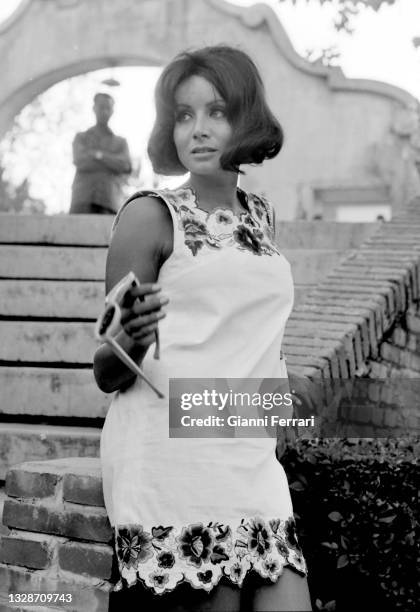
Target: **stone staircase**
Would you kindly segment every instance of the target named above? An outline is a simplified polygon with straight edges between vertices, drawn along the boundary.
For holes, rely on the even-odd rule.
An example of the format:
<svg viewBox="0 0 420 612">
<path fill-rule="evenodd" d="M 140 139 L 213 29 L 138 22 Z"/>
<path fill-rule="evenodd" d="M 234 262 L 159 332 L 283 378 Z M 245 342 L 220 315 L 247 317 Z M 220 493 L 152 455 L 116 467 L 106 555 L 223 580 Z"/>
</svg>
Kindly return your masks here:
<svg viewBox="0 0 420 612">
<path fill-rule="evenodd" d="M 96 346 L 92 324 L 103 300 L 103 281 L 110 220 L 90 217 L 4 215 L 0 216 L 0 368 L 0 479 L 4 479 L 8 466 L 29 459 L 42 459 L 73 456 L 94 456 L 98 455 L 100 428 L 110 400 L 96 388 L 91 371 L 92 356 Z"/>
<path fill-rule="evenodd" d="M 105 262 L 111 222 L 111 218 L 100 216 L 31 216 L 1 214 L 0 219 L 0 369 L 0 481 L 4 480 L 8 467 L 21 462 L 70 457 L 92 457 L 98 455 L 100 431 L 110 398 L 96 388 L 91 369 L 92 357 L 97 345 L 93 335 L 93 323 L 103 304 Z M 291 263 L 296 283 L 296 303 L 300 303 L 306 292 L 316 286 L 348 251 L 354 249 L 379 228 L 377 224 L 349 224 L 298 221 L 294 222 L 278 222 L 277 233 L 278 244 Z"/>
</svg>

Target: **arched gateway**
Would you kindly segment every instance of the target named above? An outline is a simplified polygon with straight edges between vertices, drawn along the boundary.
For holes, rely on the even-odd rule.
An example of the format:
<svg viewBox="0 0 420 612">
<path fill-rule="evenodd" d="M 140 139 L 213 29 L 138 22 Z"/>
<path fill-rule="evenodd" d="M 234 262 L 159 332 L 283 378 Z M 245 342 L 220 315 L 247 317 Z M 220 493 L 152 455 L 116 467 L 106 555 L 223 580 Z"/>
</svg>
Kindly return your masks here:
<svg viewBox="0 0 420 612">
<path fill-rule="evenodd" d="M 310 216 L 317 212 L 333 219 L 340 205 L 362 204 L 366 202 L 401 202 L 407 197 L 407 185 L 416 181 L 407 128 L 416 107 L 416 100 L 403 90 L 379 82 L 346 79 L 339 68 L 328 68 L 306 62 L 295 52 L 275 13 L 267 6 L 261 4 L 246 8 L 220 0 L 24 0 L 0 29 L 0 62 L 2 77 L 0 96 L 0 138 L 10 126 L 14 116 L 37 95 L 60 80 L 106 66 L 133 65 L 162 65 L 182 49 L 223 42 L 239 46 L 250 53 L 262 71 L 271 106 L 285 128 L 286 142 L 283 154 L 259 168 L 250 168 L 242 183 L 245 188 L 263 192 L 274 201 L 281 218 L 292 218 L 303 211 Z"/>
</svg>

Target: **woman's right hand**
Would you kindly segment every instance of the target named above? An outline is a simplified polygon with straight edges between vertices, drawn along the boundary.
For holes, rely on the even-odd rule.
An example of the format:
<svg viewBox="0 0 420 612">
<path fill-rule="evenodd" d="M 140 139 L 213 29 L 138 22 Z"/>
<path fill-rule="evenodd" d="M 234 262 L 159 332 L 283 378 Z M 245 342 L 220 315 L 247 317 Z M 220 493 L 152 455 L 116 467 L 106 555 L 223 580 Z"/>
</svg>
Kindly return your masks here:
<svg viewBox="0 0 420 612">
<path fill-rule="evenodd" d="M 161 308 L 169 302 L 169 298 L 159 295 L 161 289 L 157 284 L 149 283 L 145 283 L 138 286 L 131 288 L 127 295 L 126 304 L 131 302 L 131 306 L 125 307 L 121 306 L 121 324 L 124 331 L 132 340 L 135 345 L 147 348 L 156 341 L 156 331 L 158 327 L 158 322 L 166 316 L 166 312 Z"/>
</svg>

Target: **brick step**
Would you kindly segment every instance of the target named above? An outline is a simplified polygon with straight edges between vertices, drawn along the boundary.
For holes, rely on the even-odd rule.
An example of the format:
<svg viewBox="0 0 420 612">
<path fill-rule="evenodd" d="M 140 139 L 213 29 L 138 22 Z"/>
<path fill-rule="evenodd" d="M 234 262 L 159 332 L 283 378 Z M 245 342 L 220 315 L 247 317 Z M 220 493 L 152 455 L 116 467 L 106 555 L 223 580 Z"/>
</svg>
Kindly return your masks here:
<svg viewBox="0 0 420 612">
<path fill-rule="evenodd" d="M 65 246 L 60 247 L 1 245 L 0 250 L 0 277 L 20 279 L 95 280 L 103 280 L 105 272 L 106 248 L 96 248 Z M 322 249 L 300 248 L 289 249 L 281 247 L 281 251 L 291 264 L 295 282 L 299 284 L 315 283 L 319 281 L 346 255 L 346 251 L 342 249 Z"/>
<path fill-rule="evenodd" d="M 104 507 L 104 502 L 102 488 L 102 476 L 100 460 L 96 457 L 71 457 L 44 461 L 32 461 L 19 464 L 10 468 L 7 476 L 5 492 L 10 498 L 29 499 L 42 499 L 62 497 L 63 501 L 90 506 Z"/>
<path fill-rule="evenodd" d="M 46 318 L 50 317 L 68 319 L 96 319 L 103 305 L 105 288 L 103 281 L 63 281 L 41 280 L 0 280 L 0 317 L 39 317 Z"/>
<path fill-rule="evenodd" d="M 91 365 L 94 353 L 100 344 L 94 337 L 94 323 L 76 322 L 23 321 L 0 321 L 0 332 L 3 342 L 0 346 L 0 360 L 11 362 L 30 362 L 43 364 L 54 363 Z M 367 297 L 356 293 L 353 300 L 345 297 L 344 293 L 338 292 L 336 300 L 350 299 L 363 305 Z M 298 300 L 301 304 L 312 303 L 315 298 L 315 292 L 304 292 L 304 297 Z M 379 302 L 382 298 L 373 294 L 374 299 Z M 58 386 L 56 379 L 52 380 L 52 385 Z M 9 370 L 5 370 L 6 374 L 11 375 Z M 1 393 L 7 393 L 6 389 Z"/>
<path fill-rule="evenodd" d="M 32 604 L 24 604 L 10 603 L 7 596 L 0 596 L 0 612 L 63 612 L 63 608 L 58 608 L 50 606 L 49 604 L 46 608 L 45 604 L 38 605 Z M 71 610 L 67 607 L 65 612 L 71 612 Z"/>
<path fill-rule="evenodd" d="M 98 389 L 94 380 L 92 369 L 73 369 L 37 367 L 0 367 L 0 420 L 1 414 L 12 415 L 18 415 L 56 417 L 105 418 L 111 397 Z"/>
<path fill-rule="evenodd" d="M 0 611 L 9 604 L 7 594 L 19 592 L 32 593 L 71 593 L 72 603 L 63 602 L 41 607 L 42 612 L 56 609 L 80 612 L 107 612 L 114 554 L 112 546 L 113 534 L 105 511 L 102 489 L 101 468 L 99 458 L 72 458 L 24 463 L 10 469 L 7 476 L 4 520 L 11 530 L 0 539 Z M 22 610 L 29 612 L 38 608 L 22 603 Z"/>
<path fill-rule="evenodd" d="M 309 284 L 305 285 L 299 284 L 295 284 L 294 291 L 294 305 L 296 305 L 300 303 L 304 300 L 306 295 L 312 290 L 316 288 L 317 284 Z"/>
<path fill-rule="evenodd" d="M 29 571 L 23 567 L 0 563 L 0 584 L 4 593 L 63 593 L 72 595 L 72 604 L 61 604 L 60 610 L 68 612 L 107 612 L 109 608 L 109 593 L 112 587 L 109 583 L 99 579 L 89 579 L 82 576 L 63 574 L 56 576 L 48 574 L 45 570 Z M 24 612 L 32 612 L 34 608 L 27 605 L 16 609 Z M 37 609 L 43 612 L 51 612 L 49 607 L 44 606 Z M 16 607 L 9 610 L 15 612 Z"/>
<path fill-rule="evenodd" d="M 16 215 L 0 213 L 0 244 L 31 244 L 35 243 L 57 245 L 104 246 L 108 245 L 113 218 L 107 216 L 99 215 L 47 215 L 43 216 L 33 215 Z"/>
<path fill-rule="evenodd" d="M 0 316 L 9 317 L 30 317 L 70 319 L 88 319 L 95 320 L 104 304 L 104 281 L 63 281 L 41 280 L 0 280 Z M 295 289 L 295 302 L 300 300 L 305 293 L 317 285 L 311 284 L 296 284 Z"/>
<path fill-rule="evenodd" d="M 13 215 L 5 213 L 0 213 L 0 244 L 32 244 L 37 243 L 47 245 L 107 246 L 109 242 L 110 232 L 113 219 L 102 215 L 50 215 L 46 216 L 26 215 Z M 277 243 L 283 248 L 293 249 L 298 248 L 323 249 L 349 249 L 357 247 L 363 241 L 379 230 L 382 226 L 375 223 L 347 223 L 323 221 L 287 221 L 277 220 L 276 227 L 276 233 Z"/>
<path fill-rule="evenodd" d="M 4 278 L 78 280 L 103 280 L 105 272 L 106 248 L 98 248 L 63 246 L 53 246 L 47 247 L 43 246 L 1 245 L 0 250 L 0 276 Z"/>
<path fill-rule="evenodd" d="M 9 528 L 5 525 L 3 524 L 2 520 L 4 503 L 6 498 L 6 494 L 5 489 L 3 482 L 1 482 L 0 487 L 0 539 L 2 535 L 8 535 L 10 532 Z M 1 596 L 1 591 L 0 594 Z"/>
<path fill-rule="evenodd" d="M 7 557 L 4 548 L 14 549 L 20 544 L 19 540 L 33 543 L 33 547 L 42 555 L 42 548 L 47 558 L 50 538 L 39 536 L 38 532 L 45 534 L 76 538 L 106 544 L 112 539 L 112 531 L 108 519 L 105 508 L 81 506 L 80 504 L 67 504 L 62 508 L 58 508 L 55 500 L 51 502 L 14 500 L 8 497 L 4 503 L 3 521 L 12 529 L 20 529 L 19 533 L 12 532 L 9 536 L 2 537 L 3 558 L 0 560 L 5 563 L 12 563 L 11 554 L 16 558 L 12 561 L 18 565 L 26 565 L 25 559 L 21 558 L 19 563 L 17 563 L 15 550 L 11 551 Z M 43 569 L 47 564 L 47 560 L 43 561 L 38 560 L 38 565 L 33 564 L 34 569 Z M 38 537 L 31 536 L 29 532 L 36 532 Z M 61 548 L 65 548 L 65 542 Z"/>
<path fill-rule="evenodd" d="M 287 222 L 278 220 L 276 224 L 276 241 L 280 248 L 295 249 L 302 249 L 300 248 L 319 250 L 326 249 L 345 250 L 357 248 L 363 242 L 376 233 L 382 226 L 375 223 L 347 223 L 327 221 L 320 223 L 317 221 L 291 221 Z"/>
<path fill-rule="evenodd" d="M 27 461 L 35 461 L 67 457 L 99 457 L 100 428 L 95 428 L 13 423 L 0 423 L 0 480 L 4 480 L 8 467 Z"/>
<path fill-rule="evenodd" d="M 71 363 L 84 364 L 88 365 L 92 363 L 94 353 L 100 343 L 94 338 L 94 323 L 72 322 L 6 321 L 2 320 L 0 324 L 0 336 L 2 340 L 0 347 L 0 360 L 10 362 Z"/>
<path fill-rule="evenodd" d="M 288 260 L 291 266 L 294 282 L 301 285 L 313 285 L 318 283 L 352 251 L 320 249 L 316 250 L 308 249 L 282 249 L 281 252 Z"/>
<path fill-rule="evenodd" d="M 0 317 L 27 317 L 72 319 L 89 319 L 94 321 L 100 312 L 104 302 L 104 281 L 64 281 L 22 280 L 0 280 Z M 295 303 L 300 300 L 310 289 L 315 288 L 316 284 L 295 284 Z"/>
</svg>

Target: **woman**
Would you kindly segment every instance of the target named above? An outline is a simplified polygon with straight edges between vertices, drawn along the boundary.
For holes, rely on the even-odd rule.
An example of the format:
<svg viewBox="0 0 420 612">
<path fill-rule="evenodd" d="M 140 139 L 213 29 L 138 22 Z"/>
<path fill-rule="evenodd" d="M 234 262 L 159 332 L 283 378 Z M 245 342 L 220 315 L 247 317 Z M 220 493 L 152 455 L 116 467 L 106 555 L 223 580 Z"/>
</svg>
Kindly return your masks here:
<svg viewBox="0 0 420 612">
<path fill-rule="evenodd" d="M 275 157 L 283 143 L 283 131 L 266 104 L 261 78 L 252 60 L 240 50 L 217 45 L 179 56 L 164 69 L 156 88 L 156 121 L 148 146 L 155 172 L 168 175 L 191 173 L 185 185 L 175 190 L 139 192 L 128 201 L 116 218 L 107 264 L 106 281 L 107 292 L 131 269 L 143 283 L 131 295 L 139 298 L 130 309 L 124 309 L 118 340 L 168 398 L 168 378 L 215 379 L 286 378 L 287 372 L 280 351 L 285 324 L 293 303 L 293 286 L 289 265 L 274 243 L 274 213 L 268 201 L 237 188 L 239 165 Z M 101 449 L 105 501 L 111 524 L 115 529 L 120 581 L 116 588 L 130 587 L 117 606 L 135 610 L 138 604 L 154 610 L 289 610 L 310 611 L 305 563 L 296 540 L 290 496 L 284 470 L 275 457 L 276 439 L 226 438 L 168 438 L 168 400 L 162 400 L 115 357 L 105 344 L 95 354 L 94 369 L 99 388 L 107 392 L 116 391 L 103 431 Z M 149 349 L 159 324 L 161 360 L 154 360 Z"/>
</svg>

